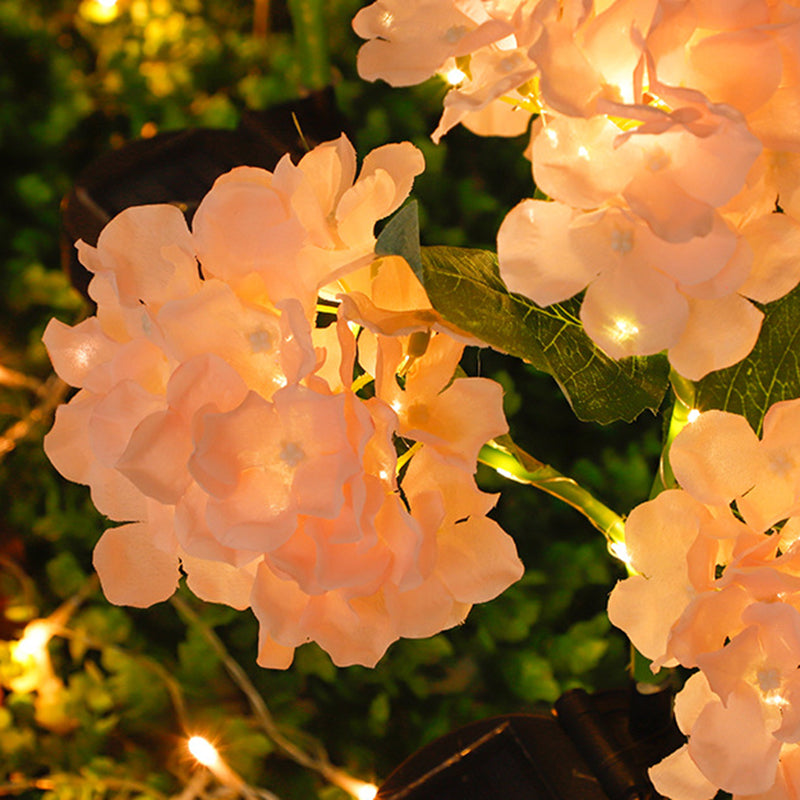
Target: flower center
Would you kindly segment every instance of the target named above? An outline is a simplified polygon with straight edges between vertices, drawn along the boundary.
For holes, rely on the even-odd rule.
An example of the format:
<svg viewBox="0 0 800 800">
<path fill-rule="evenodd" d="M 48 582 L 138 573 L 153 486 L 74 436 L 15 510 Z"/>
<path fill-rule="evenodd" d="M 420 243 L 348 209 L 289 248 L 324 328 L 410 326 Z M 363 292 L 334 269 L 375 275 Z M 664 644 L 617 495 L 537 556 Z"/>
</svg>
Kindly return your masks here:
<svg viewBox="0 0 800 800">
<path fill-rule="evenodd" d="M 279 456 L 282 461 L 292 468 L 296 467 L 305 457 L 305 453 L 302 447 L 296 442 L 289 441 L 283 443 Z"/>
<path fill-rule="evenodd" d="M 272 348 L 272 336 L 266 329 L 260 329 L 249 334 L 248 339 L 252 352 L 254 353 L 269 352 Z"/>
<path fill-rule="evenodd" d="M 623 255 L 629 253 L 633 247 L 633 231 L 629 229 L 625 230 L 615 228 L 611 234 L 611 249 Z"/>
</svg>

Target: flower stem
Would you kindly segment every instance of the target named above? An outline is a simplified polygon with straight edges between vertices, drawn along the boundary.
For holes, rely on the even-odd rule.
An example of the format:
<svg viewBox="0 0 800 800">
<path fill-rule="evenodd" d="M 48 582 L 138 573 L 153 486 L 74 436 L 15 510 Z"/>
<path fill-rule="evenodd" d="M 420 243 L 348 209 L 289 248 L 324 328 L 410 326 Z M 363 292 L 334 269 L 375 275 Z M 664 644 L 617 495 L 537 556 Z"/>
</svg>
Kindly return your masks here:
<svg viewBox="0 0 800 800">
<path fill-rule="evenodd" d="M 694 385 L 673 370 L 670 379 L 675 397 L 673 408 L 662 450 L 658 472 L 654 480 L 650 494 L 650 500 L 666 489 L 676 488 L 677 482 L 671 467 L 669 459 L 669 451 L 673 441 L 678 434 L 690 421 L 690 413 L 693 409 L 695 393 Z"/>
<path fill-rule="evenodd" d="M 606 538 L 610 546 L 624 544 L 624 521 L 622 517 L 597 499 L 593 495 L 574 480 L 562 474 L 557 470 L 534 459 L 514 446 L 509 446 L 494 439 L 481 449 L 477 460 L 493 469 L 501 475 L 515 481 L 533 486 L 563 501 L 584 515 Z"/>
</svg>

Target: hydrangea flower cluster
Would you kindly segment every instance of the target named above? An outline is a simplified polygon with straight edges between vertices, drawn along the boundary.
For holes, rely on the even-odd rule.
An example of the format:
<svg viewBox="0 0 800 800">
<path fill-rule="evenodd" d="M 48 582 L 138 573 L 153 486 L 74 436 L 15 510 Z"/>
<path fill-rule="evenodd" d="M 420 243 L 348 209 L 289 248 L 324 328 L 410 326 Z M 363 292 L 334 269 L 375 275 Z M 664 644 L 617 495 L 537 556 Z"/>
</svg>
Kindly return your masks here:
<svg viewBox="0 0 800 800">
<path fill-rule="evenodd" d="M 650 770 L 656 789 L 673 800 L 709 800 L 721 787 L 739 800 L 795 800 L 800 794 L 800 432 L 800 399 L 775 403 L 766 415 L 760 440 L 743 417 L 720 411 L 707 411 L 675 438 L 670 451 L 671 464 L 682 489 L 668 490 L 633 510 L 626 524 L 626 547 L 635 574 L 617 584 L 609 600 L 609 619 L 625 631 L 637 649 L 653 661 L 653 670 L 677 664 L 696 669 L 675 700 L 676 719 L 689 742 Z"/>
<path fill-rule="evenodd" d="M 244 166 L 220 177 L 198 207 L 190 230 L 181 211 L 170 205 L 136 206 L 117 215 L 101 233 L 96 248 L 79 241 L 80 260 L 94 273 L 89 289 L 98 312 L 73 328 L 53 320 L 44 339 L 57 373 L 79 392 L 58 413 L 44 444 L 48 456 L 65 478 L 89 485 L 95 506 L 118 525 L 103 532 L 93 559 L 109 601 L 142 607 L 171 597 L 183 572 L 192 591 L 201 599 L 253 610 L 260 623 L 258 662 L 266 667 L 288 667 L 296 647 L 312 639 L 328 651 L 336 665 L 373 665 L 398 637 L 426 637 L 462 621 L 473 603 L 492 599 L 523 574 L 513 541 L 486 515 L 496 500 L 478 489 L 473 477 L 478 450 L 485 441 L 506 431 L 500 385 L 483 378 L 453 378 L 463 347 L 436 315 L 407 263 L 399 258 L 375 259 L 374 223 L 399 208 L 424 165 L 420 152 L 409 143 L 385 145 L 366 156 L 357 179 L 355 151 L 345 137 L 317 146 L 295 165 L 286 155 L 272 172 Z"/>
<path fill-rule="evenodd" d="M 800 180 L 800 126 L 796 125 L 800 94 L 796 68 L 800 57 L 800 16 L 796 3 L 785 0 L 736 2 L 650 0 L 377 0 L 354 17 L 355 32 L 368 40 L 359 53 L 360 75 L 403 86 L 457 68 L 461 82 L 447 93 L 435 140 L 460 121 L 481 133 L 520 133 L 534 111 L 530 151 L 536 185 L 551 200 L 525 199 L 508 214 L 498 234 L 499 269 L 508 288 L 544 306 L 565 300 L 586 289 L 580 316 L 587 333 L 612 359 L 667 351 L 674 369 L 692 381 L 746 357 L 758 337 L 763 313 L 751 302 L 768 303 L 786 294 L 800 280 Z"/>
</svg>

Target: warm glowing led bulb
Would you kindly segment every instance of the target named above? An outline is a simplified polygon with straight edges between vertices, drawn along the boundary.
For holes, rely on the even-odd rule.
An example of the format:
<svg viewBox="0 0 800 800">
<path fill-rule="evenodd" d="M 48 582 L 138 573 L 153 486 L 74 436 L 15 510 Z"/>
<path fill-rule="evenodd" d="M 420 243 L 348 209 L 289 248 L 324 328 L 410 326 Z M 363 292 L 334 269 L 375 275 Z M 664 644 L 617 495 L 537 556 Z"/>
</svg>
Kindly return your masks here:
<svg viewBox="0 0 800 800">
<path fill-rule="evenodd" d="M 630 555 L 624 542 L 618 541 L 609 543 L 608 548 L 609 552 L 614 556 L 627 565 L 630 564 Z"/>
<path fill-rule="evenodd" d="M 197 761 L 204 766 L 211 768 L 219 764 L 220 758 L 216 749 L 206 738 L 199 736 L 192 736 L 188 742 L 188 748 L 190 752 Z"/>
<path fill-rule="evenodd" d="M 454 67 L 445 73 L 445 80 L 452 86 L 457 86 L 465 80 L 467 76 L 464 71 L 457 67 Z"/>
<path fill-rule="evenodd" d="M 339 770 L 335 770 L 328 773 L 328 778 L 336 785 L 343 789 L 354 798 L 357 800 L 373 800 L 377 797 L 378 791 L 378 787 L 373 784 L 362 781 L 351 776 Z"/>
<path fill-rule="evenodd" d="M 374 800 L 378 792 L 378 787 L 373 784 L 365 783 L 355 789 L 355 795 L 358 800 Z"/>
<path fill-rule="evenodd" d="M 44 655 L 47 645 L 53 634 L 52 626 L 46 619 L 32 621 L 26 627 L 22 637 L 16 644 L 13 651 L 14 660 L 21 663 L 30 658 L 39 658 Z"/>
<path fill-rule="evenodd" d="M 79 7 L 79 13 L 86 19 L 95 24 L 106 24 L 111 22 L 119 15 L 118 0 L 84 0 Z"/>
<path fill-rule="evenodd" d="M 611 337 L 619 344 L 625 343 L 638 335 L 639 329 L 636 324 L 629 320 L 620 318 L 616 320 L 611 330 Z"/>
</svg>

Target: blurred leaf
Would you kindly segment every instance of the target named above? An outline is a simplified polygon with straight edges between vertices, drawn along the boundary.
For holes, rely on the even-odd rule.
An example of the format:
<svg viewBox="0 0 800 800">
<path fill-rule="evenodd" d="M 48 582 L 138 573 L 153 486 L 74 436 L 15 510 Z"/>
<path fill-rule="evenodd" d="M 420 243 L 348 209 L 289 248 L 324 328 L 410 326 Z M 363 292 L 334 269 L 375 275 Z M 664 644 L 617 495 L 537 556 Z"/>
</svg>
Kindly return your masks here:
<svg viewBox="0 0 800 800">
<path fill-rule="evenodd" d="M 188 627 L 186 639 L 178 644 L 178 656 L 180 664 L 180 678 L 188 685 L 201 687 L 210 683 L 220 674 L 220 662 L 218 653 L 214 649 L 200 630 L 195 627 Z"/>
<path fill-rule="evenodd" d="M 62 599 L 72 596 L 82 588 L 86 581 L 87 577 L 74 555 L 67 551 L 62 551 L 47 563 L 46 570 L 50 587 L 55 594 Z"/>
<path fill-rule="evenodd" d="M 697 383 L 695 404 L 700 410 L 719 409 L 745 416 L 756 431 L 760 433 L 763 419 L 769 407 L 780 401 L 800 397 L 800 329 L 797 322 L 800 317 L 800 285 L 786 296 L 764 307 L 765 314 L 759 339 L 749 356 L 734 366 L 712 373 Z"/>
<path fill-rule="evenodd" d="M 546 659 L 532 651 L 524 651 L 510 654 L 503 662 L 502 669 L 509 687 L 519 698 L 527 702 L 553 702 L 560 696 L 561 690 L 553 675 L 552 668 Z"/>
<path fill-rule="evenodd" d="M 259 773 L 264 759 L 275 749 L 273 743 L 259 730 L 255 730 L 247 719 L 240 717 L 229 717 L 226 721 L 222 737 L 225 743 L 225 756 L 234 771 L 241 774 L 246 780 L 251 781 L 255 779 Z"/>
<path fill-rule="evenodd" d="M 391 714 L 391 705 L 388 693 L 382 692 L 375 697 L 370 704 L 368 715 L 368 724 L 371 732 L 377 736 L 385 735 L 387 722 L 389 721 Z"/>
<path fill-rule="evenodd" d="M 555 638 L 549 654 L 555 670 L 579 676 L 593 670 L 609 648 L 608 632 L 610 625 L 606 614 L 602 613 L 589 620 L 580 621 L 572 625 L 567 632 Z"/>
<path fill-rule="evenodd" d="M 434 308 L 450 322 L 495 348 L 523 359 L 537 369 L 553 376 L 579 419 L 604 424 L 619 420 L 632 421 L 645 409 L 657 411 L 667 387 L 669 367 L 664 355 L 614 361 L 599 350 L 584 332 L 578 318 L 580 302 L 575 299 L 543 309 L 521 296 L 509 292 L 500 278 L 496 255 L 490 251 L 448 247 L 419 247 L 416 209 L 413 203 L 402 208 L 382 230 L 375 253 L 401 255 L 408 261 L 423 284 Z"/>
</svg>

